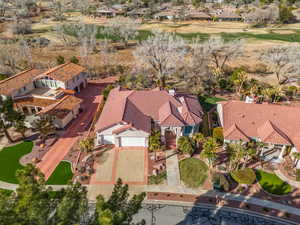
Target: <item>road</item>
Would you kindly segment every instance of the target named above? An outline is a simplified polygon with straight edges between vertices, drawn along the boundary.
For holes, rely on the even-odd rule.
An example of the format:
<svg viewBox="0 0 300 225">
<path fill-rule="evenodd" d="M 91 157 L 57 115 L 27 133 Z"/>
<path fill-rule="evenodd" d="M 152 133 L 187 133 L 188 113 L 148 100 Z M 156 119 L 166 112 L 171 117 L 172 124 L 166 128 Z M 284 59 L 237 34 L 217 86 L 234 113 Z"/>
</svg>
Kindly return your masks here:
<svg viewBox="0 0 300 225">
<path fill-rule="evenodd" d="M 255 214 L 250 213 L 237 209 L 232 209 L 227 207 L 221 208 L 217 208 L 211 207 L 207 205 L 199 205 L 191 207 L 190 206 L 162 205 L 157 205 L 144 205 L 143 209 L 140 210 L 138 214 L 134 216 L 134 222 L 138 222 L 144 219 L 147 225 L 292 225 L 292 223 L 287 222 L 282 220 L 282 221 L 278 218 L 272 218 Z"/>
</svg>

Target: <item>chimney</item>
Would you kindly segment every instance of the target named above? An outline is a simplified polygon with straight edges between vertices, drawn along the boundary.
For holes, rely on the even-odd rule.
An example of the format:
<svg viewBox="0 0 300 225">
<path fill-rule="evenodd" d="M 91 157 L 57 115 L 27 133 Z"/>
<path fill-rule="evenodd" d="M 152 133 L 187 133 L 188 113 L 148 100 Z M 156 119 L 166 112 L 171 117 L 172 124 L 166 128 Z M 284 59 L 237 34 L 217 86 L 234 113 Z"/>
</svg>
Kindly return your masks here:
<svg viewBox="0 0 300 225">
<path fill-rule="evenodd" d="M 175 92 L 176 93 L 174 89 L 171 89 L 167 92 L 170 94 L 168 95 L 175 96 Z"/>
<path fill-rule="evenodd" d="M 246 96 L 245 102 L 248 103 L 254 103 L 254 98 L 250 97 L 251 96 Z"/>
</svg>

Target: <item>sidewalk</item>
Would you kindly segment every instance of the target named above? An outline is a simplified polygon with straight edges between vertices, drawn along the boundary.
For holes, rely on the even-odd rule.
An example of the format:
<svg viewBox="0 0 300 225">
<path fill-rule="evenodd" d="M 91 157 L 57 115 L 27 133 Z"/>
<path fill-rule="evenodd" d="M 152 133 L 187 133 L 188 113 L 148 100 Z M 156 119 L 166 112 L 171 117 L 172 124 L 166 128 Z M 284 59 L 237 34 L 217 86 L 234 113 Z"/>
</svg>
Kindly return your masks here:
<svg viewBox="0 0 300 225">
<path fill-rule="evenodd" d="M 274 171 L 275 173 L 278 177 L 286 182 L 292 186 L 300 189 L 300 182 L 295 181 L 287 178 L 279 169 L 278 169 Z"/>
<path fill-rule="evenodd" d="M 0 182 L 0 188 L 3 189 L 11 190 L 15 191 L 18 187 L 19 185 L 17 184 L 13 184 L 1 181 Z M 45 185 L 48 187 L 53 187 L 51 188 L 55 191 L 58 191 L 59 190 L 67 187 L 67 185 Z"/>
<path fill-rule="evenodd" d="M 173 187 L 167 186 L 149 186 L 145 187 L 145 192 L 156 192 L 173 194 L 185 194 L 199 196 L 214 197 L 218 196 L 224 199 L 228 200 L 232 200 L 261 206 L 263 207 L 275 209 L 281 211 L 285 211 L 287 212 L 295 215 L 300 216 L 300 209 L 298 208 L 292 207 L 285 204 L 282 204 L 267 200 L 263 200 L 255 197 L 246 196 L 235 194 L 218 192 L 211 190 L 196 190 L 182 187 L 182 186 Z"/>
<path fill-rule="evenodd" d="M 172 186 L 176 187 L 180 185 L 180 179 L 179 164 L 177 156 L 174 152 L 173 150 L 166 152 L 166 164 L 167 176 L 167 180 L 168 186 Z"/>
</svg>

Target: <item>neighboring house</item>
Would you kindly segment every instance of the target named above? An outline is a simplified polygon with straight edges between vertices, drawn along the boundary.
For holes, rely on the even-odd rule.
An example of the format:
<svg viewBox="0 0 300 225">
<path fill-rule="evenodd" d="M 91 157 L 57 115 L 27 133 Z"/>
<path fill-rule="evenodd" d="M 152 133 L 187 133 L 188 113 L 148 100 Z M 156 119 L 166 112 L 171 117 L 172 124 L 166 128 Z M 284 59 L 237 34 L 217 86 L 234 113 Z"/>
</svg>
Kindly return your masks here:
<svg viewBox="0 0 300 225">
<path fill-rule="evenodd" d="M 217 21 L 240 21 L 242 20 L 242 16 L 237 13 L 237 8 L 225 7 L 221 9 L 218 9 L 210 13 L 213 19 Z"/>
<path fill-rule="evenodd" d="M 55 116 L 55 124 L 57 128 L 64 128 L 71 120 L 77 116 L 80 106 L 81 100 L 72 95 L 76 92 L 79 92 L 86 87 L 87 83 L 86 75 L 84 67 L 71 63 L 66 63 L 45 71 L 34 69 L 27 70 L 17 74 L 4 80 L 0 81 L 0 95 L 7 97 L 11 97 L 14 103 L 15 109 L 22 112 L 26 115 L 33 115 L 39 112 L 44 112 Z M 47 109 L 54 106 L 59 107 L 59 112 L 64 111 L 64 113 L 52 113 L 54 112 Z M 62 106 L 67 106 L 64 110 Z"/>
<path fill-rule="evenodd" d="M 261 104 L 255 103 L 248 103 L 240 101 L 225 101 L 219 103 L 217 107 L 220 122 L 223 128 L 224 140 L 225 144 L 238 141 L 246 142 L 253 141 L 257 141 L 265 143 L 261 156 L 264 160 L 276 163 L 281 163 L 285 154 L 290 154 L 291 158 L 293 152 L 300 151 L 300 107 L 287 106 L 265 103 Z M 291 153 L 287 153 L 286 148 L 291 148 Z M 300 163 L 296 166 L 300 169 Z"/>
<path fill-rule="evenodd" d="M 196 96 L 188 94 L 178 94 L 173 90 L 168 91 L 157 89 L 140 91 L 128 90 L 123 90 L 119 87 L 111 90 L 108 98 L 101 115 L 95 126 L 96 136 L 96 145 L 113 144 L 118 147 L 129 146 L 135 146 L 148 147 L 148 140 L 152 130 L 158 129 L 161 131 L 162 141 L 166 143 L 170 143 L 175 142 L 181 135 L 190 135 L 195 132 L 197 132 L 202 121 L 203 112 Z"/>
</svg>

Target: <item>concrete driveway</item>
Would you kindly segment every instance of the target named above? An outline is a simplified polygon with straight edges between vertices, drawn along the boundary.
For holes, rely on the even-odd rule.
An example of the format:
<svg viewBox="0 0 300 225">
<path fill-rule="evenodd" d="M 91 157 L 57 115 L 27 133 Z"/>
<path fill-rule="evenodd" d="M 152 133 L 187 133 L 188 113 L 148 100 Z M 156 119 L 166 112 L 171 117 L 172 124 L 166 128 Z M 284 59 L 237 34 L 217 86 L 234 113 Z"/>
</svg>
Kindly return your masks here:
<svg viewBox="0 0 300 225">
<path fill-rule="evenodd" d="M 110 195 L 114 185 L 120 177 L 124 183 L 128 184 L 132 194 L 140 192 L 144 190 L 144 186 L 147 184 L 148 162 L 148 150 L 145 148 L 135 149 L 137 148 L 128 148 L 124 149 L 120 148 L 115 148 L 111 150 L 102 154 L 95 164 L 95 172 L 92 176 L 90 181 L 89 192 L 89 197 L 91 200 L 95 199 L 97 195 L 101 194 L 104 196 L 108 196 Z"/>
</svg>

